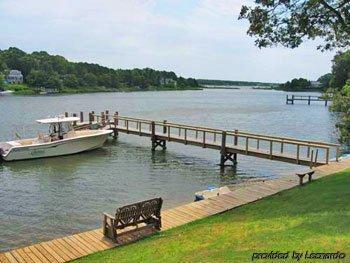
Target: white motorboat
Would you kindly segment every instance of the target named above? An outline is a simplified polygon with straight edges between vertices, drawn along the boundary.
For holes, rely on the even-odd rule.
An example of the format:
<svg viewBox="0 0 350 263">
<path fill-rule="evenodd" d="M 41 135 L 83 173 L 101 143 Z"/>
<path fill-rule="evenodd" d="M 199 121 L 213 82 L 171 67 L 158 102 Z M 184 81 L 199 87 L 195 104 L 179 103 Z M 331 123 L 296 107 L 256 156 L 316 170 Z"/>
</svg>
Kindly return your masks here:
<svg viewBox="0 0 350 263">
<path fill-rule="evenodd" d="M 22 139 L 0 143 L 0 153 L 2 158 L 6 161 L 21 160 L 57 156 L 73 154 L 91 150 L 101 147 L 112 132 L 111 130 L 74 130 L 73 125 L 74 122 L 79 121 L 79 118 L 75 117 L 56 117 L 53 118 L 37 120 L 38 123 L 49 125 L 49 134 L 45 135 L 42 133 L 38 133 L 38 138 Z"/>
</svg>

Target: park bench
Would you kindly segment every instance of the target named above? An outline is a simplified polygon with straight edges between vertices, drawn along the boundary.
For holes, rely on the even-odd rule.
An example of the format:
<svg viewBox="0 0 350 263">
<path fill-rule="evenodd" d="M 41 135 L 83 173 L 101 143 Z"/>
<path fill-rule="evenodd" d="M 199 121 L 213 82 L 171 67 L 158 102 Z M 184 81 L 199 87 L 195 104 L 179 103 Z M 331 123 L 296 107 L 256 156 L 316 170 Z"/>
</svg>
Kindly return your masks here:
<svg viewBox="0 0 350 263">
<path fill-rule="evenodd" d="M 303 185 L 303 180 L 306 175 L 308 175 L 308 182 L 311 182 L 312 178 L 312 175 L 316 172 L 313 170 L 308 170 L 308 171 L 300 173 L 296 173 L 296 174 L 299 178 L 299 185 Z"/>
<path fill-rule="evenodd" d="M 152 199 L 136 203 L 124 206 L 117 209 L 114 217 L 106 213 L 103 213 L 103 234 L 117 242 L 117 230 L 123 229 L 127 227 L 134 226 L 137 228 L 142 224 L 148 227 L 152 227 L 157 230 L 161 230 L 161 209 L 163 201 L 161 197 Z"/>
</svg>

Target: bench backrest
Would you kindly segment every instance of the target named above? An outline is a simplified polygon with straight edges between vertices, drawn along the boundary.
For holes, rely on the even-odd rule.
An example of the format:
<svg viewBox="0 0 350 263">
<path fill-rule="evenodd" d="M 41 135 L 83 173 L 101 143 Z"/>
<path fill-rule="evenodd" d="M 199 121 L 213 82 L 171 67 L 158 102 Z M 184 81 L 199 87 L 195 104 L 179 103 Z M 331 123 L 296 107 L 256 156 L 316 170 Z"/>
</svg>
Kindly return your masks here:
<svg viewBox="0 0 350 263">
<path fill-rule="evenodd" d="M 152 199 L 124 206 L 117 209 L 115 217 L 116 221 L 115 226 L 117 228 L 123 228 L 132 225 L 134 225 L 145 222 L 151 218 L 160 218 L 160 214 L 161 208 L 163 201 L 161 197 Z"/>
</svg>

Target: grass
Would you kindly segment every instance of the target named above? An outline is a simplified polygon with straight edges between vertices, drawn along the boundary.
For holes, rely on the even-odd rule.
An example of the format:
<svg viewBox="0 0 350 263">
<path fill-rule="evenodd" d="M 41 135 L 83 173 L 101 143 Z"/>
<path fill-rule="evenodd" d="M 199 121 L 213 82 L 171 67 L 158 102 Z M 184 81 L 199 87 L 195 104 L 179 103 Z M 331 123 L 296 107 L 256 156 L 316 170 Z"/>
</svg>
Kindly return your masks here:
<svg viewBox="0 0 350 263">
<path fill-rule="evenodd" d="M 130 245 L 93 254 L 75 261 L 80 263 L 91 262 L 251 262 L 253 252 L 289 252 L 289 259 L 282 262 L 297 262 L 291 256 L 292 251 L 303 252 L 343 252 L 347 254 L 344 262 L 350 258 L 350 169 L 343 172 L 317 180 L 301 188 L 297 187 L 248 205 L 232 210 L 221 215 L 217 215 L 166 231 L 157 234 Z M 258 262 L 271 262 L 268 260 L 258 260 Z M 281 262 L 279 259 L 272 262 Z M 302 262 L 308 262 L 304 258 Z M 317 259 L 311 262 L 319 262 Z"/>
<path fill-rule="evenodd" d="M 34 95 L 35 93 L 35 91 L 27 86 L 26 84 L 6 84 L 5 86 L 5 90 L 9 90 L 14 91 L 14 94 L 17 95 Z"/>
</svg>

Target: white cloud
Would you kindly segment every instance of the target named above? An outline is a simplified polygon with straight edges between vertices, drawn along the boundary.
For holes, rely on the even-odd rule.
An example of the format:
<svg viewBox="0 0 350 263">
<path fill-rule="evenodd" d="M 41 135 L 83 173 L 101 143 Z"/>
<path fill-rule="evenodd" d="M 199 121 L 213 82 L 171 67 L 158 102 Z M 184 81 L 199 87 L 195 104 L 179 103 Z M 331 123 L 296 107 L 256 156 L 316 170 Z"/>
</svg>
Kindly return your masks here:
<svg viewBox="0 0 350 263">
<path fill-rule="evenodd" d="M 98 63 L 116 68 L 143 67 L 152 67 L 160 69 L 173 70 L 181 75 L 206 78 L 250 80 L 281 81 L 302 75 L 313 79 L 329 70 L 332 54 L 318 52 L 313 44 L 294 50 L 279 48 L 260 50 L 254 47 L 253 39 L 246 36 L 246 23 L 237 20 L 241 5 L 248 1 L 228 0 L 195 0 L 191 1 L 179 0 L 131 0 L 125 1 L 103 0 L 0 0 L 0 24 L 6 24 L 6 29 L 0 32 L 0 47 L 17 46 L 27 51 L 42 50 L 60 54 L 72 60 L 86 61 Z"/>
</svg>

